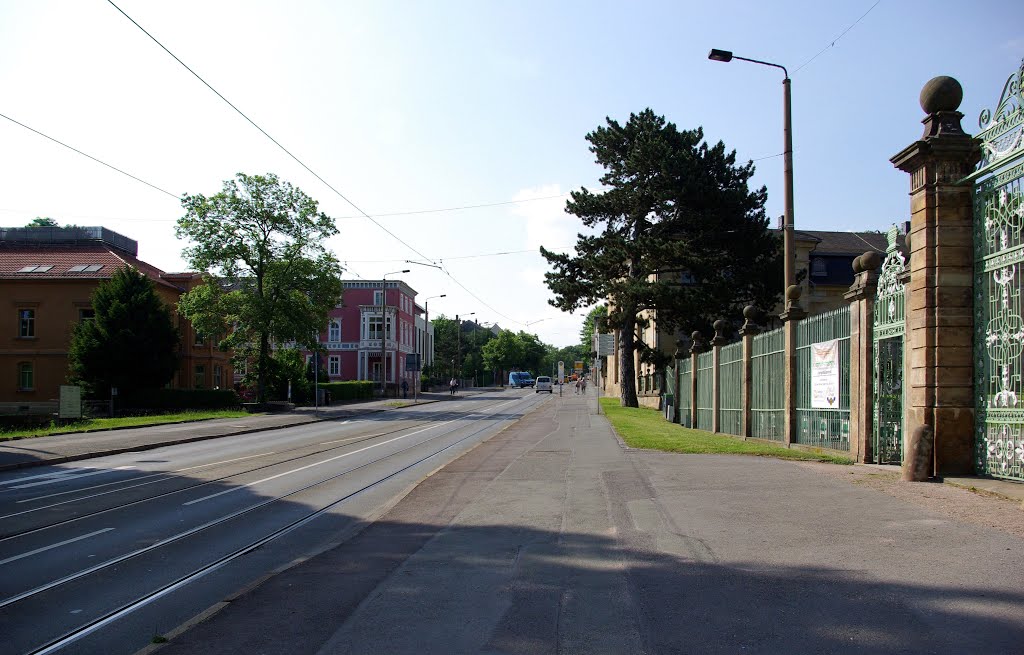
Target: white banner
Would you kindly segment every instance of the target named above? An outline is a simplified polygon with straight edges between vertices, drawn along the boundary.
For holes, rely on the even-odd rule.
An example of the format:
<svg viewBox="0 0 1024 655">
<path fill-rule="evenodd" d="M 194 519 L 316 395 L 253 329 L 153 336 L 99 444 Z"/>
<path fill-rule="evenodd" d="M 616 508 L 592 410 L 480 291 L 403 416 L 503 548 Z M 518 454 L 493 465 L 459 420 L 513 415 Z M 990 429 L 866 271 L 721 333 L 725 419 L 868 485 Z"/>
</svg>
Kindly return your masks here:
<svg viewBox="0 0 1024 655">
<path fill-rule="evenodd" d="M 811 407 L 815 409 L 835 409 L 839 408 L 840 363 L 839 358 L 840 352 L 838 339 L 829 341 L 811 344 Z"/>
</svg>

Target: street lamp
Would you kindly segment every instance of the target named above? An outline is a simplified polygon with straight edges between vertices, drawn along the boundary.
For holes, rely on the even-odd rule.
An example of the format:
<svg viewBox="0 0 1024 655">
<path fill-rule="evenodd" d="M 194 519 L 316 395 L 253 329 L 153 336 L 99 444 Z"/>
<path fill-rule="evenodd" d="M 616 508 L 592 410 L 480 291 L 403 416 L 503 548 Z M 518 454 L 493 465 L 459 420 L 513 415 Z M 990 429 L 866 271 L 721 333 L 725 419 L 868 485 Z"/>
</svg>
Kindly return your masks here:
<svg viewBox="0 0 1024 655">
<path fill-rule="evenodd" d="M 783 69 L 784 113 L 784 192 L 785 211 L 783 231 L 784 235 L 784 275 L 786 288 L 796 284 L 795 270 L 794 233 L 793 188 L 792 135 L 791 112 L 791 81 L 784 66 L 768 62 L 736 56 L 730 51 L 711 49 L 707 59 L 727 63 L 734 59 Z"/>
<path fill-rule="evenodd" d="M 425 322 L 424 342 L 430 335 L 429 308 L 428 303 L 430 299 L 441 298 L 446 298 L 446 293 L 434 296 L 428 297 L 424 300 Z M 422 352 L 421 355 L 421 367 L 423 364 L 423 358 L 426 352 Z M 426 351 L 428 350 L 423 343 L 421 346 L 421 350 Z M 425 365 L 429 367 L 432 363 L 432 357 L 430 361 Z M 432 347 L 429 352 L 432 354 L 433 350 Z"/>
<path fill-rule="evenodd" d="M 455 318 L 457 331 L 457 356 L 456 360 L 460 369 L 462 364 L 461 355 L 461 324 L 460 315 L 456 314 Z M 475 312 L 470 312 L 464 316 L 475 316 Z M 453 377 L 458 378 L 453 369 Z"/>
<path fill-rule="evenodd" d="M 386 273 L 382 276 L 382 302 L 381 306 L 382 330 L 382 364 L 382 373 L 381 377 L 382 385 L 382 397 L 386 395 L 387 363 L 387 321 L 386 310 L 387 306 L 386 287 L 386 279 L 387 275 L 402 273 L 401 274 L 409 273 L 410 269 L 399 270 Z"/>
</svg>

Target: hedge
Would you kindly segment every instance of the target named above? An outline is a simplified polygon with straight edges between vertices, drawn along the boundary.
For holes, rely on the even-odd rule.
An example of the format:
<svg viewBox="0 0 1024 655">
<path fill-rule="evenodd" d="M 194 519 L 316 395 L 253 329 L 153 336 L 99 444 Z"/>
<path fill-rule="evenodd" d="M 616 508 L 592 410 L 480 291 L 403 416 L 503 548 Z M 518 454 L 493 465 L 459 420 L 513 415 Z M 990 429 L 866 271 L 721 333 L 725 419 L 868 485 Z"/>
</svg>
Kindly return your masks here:
<svg viewBox="0 0 1024 655">
<path fill-rule="evenodd" d="M 241 406 L 241 399 L 235 391 L 230 389 L 222 390 L 205 389 L 193 390 L 163 388 L 151 390 L 140 390 L 121 394 L 114 403 L 118 410 L 138 409 L 151 410 L 196 409 L 222 409 L 237 408 Z"/>
<path fill-rule="evenodd" d="M 337 382 L 319 383 L 319 388 L 329 393 L 332 402 L 339 401 L 374 399 L 374 391 L 376 383 L 369 381 L 345 381 L 343 382 Z"/>
</svg>

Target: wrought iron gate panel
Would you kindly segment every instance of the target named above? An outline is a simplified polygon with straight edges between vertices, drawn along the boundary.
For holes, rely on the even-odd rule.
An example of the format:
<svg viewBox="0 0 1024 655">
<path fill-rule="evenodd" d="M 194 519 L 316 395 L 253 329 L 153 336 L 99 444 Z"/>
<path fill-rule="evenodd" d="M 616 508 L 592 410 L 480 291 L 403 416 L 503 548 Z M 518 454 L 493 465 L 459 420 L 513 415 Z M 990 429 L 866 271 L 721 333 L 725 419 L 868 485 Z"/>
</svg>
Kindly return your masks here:
<svg viewBox="0 0 1024 655">
<path fill-rule="evenodd" d="M 719 428 L 721 432 L 741 436 L 743 432 L 743 400 L 742 396 L 743 374 L 743 345 L 741 341 L 721 347 L 720 355 Z"/>
<path fill-rule="evenodd" d="M 903 278 L 907 270 L 907 262 L 897 243 L 899 229 L 894 225 L 887 233 L 888 247 L 880 271 L 875 303 L 872 338 L 874 359 L 873 456 L 876 463 L 901 464 L 903 455 L 904 415 L 905 388 L 903 379 L 905 320 L 905 291 Z"/>
<path fill-rule="evenodd" d="M 752 417 L 751 436 L 780 442 L 784 440 L 784 418 L 785 414 L 784 395 L 785 386 L 779 382 L 785 378 L 785 350 L 784 329 L 780 328 L 767 333 L 754 336 L 752 344 L 751 375 L 751 413 Z"/>
<path fill-rule="evenodd" d="M 800 444 L 846 451 L 850 448 L 850 309 L 846 306 L 806 318 L 797 324 L 797 339 L 796 412 L 797 426 L 795 442 Z M 837 409 L 816 409 L 811 406 L 811 376 L 812 344 L 834 339 L 839 340 L 839 400 Z"/>
<path fill-rule="evenodd" d="M 1024 310 L 1022 306 L 1024 267 L 1024 173 L 1024 99 L 1022 95 L 1023 64 L 1009 79 L 995 112 L 983 111 L 980 118 L 983 158 L 973 178 L 978 179 L 974 191 L 975 290 L 975 386 L 977 398 L 975 453 L 977 472 L 1024 482 L 1024 411 L 1022 379 L 1024 375 Z"/>
<path fill-rule="evenodd" d="M 692 374 L 691 370 L 693 361 L 693 356 L 683 360 L 679 360 L 679 384 L 677 398 L 679 410 L 679 420 L 680 424 L 686 427 L 691 427 L 692 419 L 692 401 L 691 397 L 692 389 Z"/>
<path fill-rule="evenodd" d="M 695 428 L 708 431 L 713 431 L 713 397 L 714 393 L 713 382 L 713 351 L 697 354 L 696 362 L 697 367 L 694 373 L 697 377 L 696 410 L 696 423 Z"/>
</svg>

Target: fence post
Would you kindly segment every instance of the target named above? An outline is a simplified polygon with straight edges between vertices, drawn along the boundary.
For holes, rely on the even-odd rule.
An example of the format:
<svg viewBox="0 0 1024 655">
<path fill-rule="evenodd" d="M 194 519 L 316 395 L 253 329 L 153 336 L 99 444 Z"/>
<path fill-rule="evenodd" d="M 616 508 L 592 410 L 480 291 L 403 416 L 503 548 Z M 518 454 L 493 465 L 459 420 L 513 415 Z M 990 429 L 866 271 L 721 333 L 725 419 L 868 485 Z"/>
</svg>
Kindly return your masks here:
<svg viewBox="0 0 1024 655">
<path fill-rule="evenodd" d="M 738 332 L 742 338 L 742 419 L 741 430 L 744 440 L 752 436 L 752 388 L 753 384 L 752 373 L 753 337 L 761 332 L 760 327 L 756 324 L 760 317 L 760 311 L 755 307 L 749 304 L 743 311 L 745 322 Z"/>
<path fill-rule="evenodd" d="M 973 344 L 974 322 L 973 185 L 959 183 L 981 158 L 981 145 L 961 129 L 959 106 L 964 92 L 954 78 L 939 77 L 928 82 L 920 94 L 920 104 L 926 115 L 924 135 L 889 160 L 894 166 L 910 175 L 911 219 L 910 287 L 905 342 L 909 351 L 910 371 L 906 433 L 910 434 L 923 424 L 932 428 L 934 436 L 933 474 L 970 473 L 974 470 L 975 409 Z"/>
<path fill-rule="evenodd" d="M 866 463 L 873 460 L 873 389 L 874 371 L 873 348 L 873 322 L 880 258 L 876 252 L 870 251 L 854 259 L 853 268 L 855 275 L 854 282 L 843 297 L 850 303 L 850 430 L 851 434 L 850 453 L 855 462 Z"/>
<path fill-rule="evenodd" d="M 690 410 L 691 414 L 690 426 L 696 428 L 698 424 L 697 414 L 698 408 L 698 399 L 697 388 L 698 376 L 697 372 L 698 366 L 697 356 L 706 350 L 706 346 L 703 334 L 698 331 L 694 331 L 691 335 L 692 342 L 690 347 L 691 359 L 691 382 L 690 386 L 691 402 Z"/>
<path fill-rule="evenodd" d="M 796 421 L 797 379 L 797 323 L 808 315 L 800 305 L 801 287 L 797 285 L 792 285 L 786 289 L 786 310 L 779 316 L 784 324 L 785 371 L 784 394 L 784 442 L 787 448 L 794 442 L 797 428 Z"/>
<path fill-rule="evenodd" d="M 726 332 L 729 328 L 729 323 L 722 318 L 713 323 L 715 334 L 711 342 L 712 348 L 713 385 L 712 408 L 712 432 L 721 433 L 721 422 L 720 418 L 721 406 L 721 347 L 726 344 L 727 340 Z"/>
</svg>

